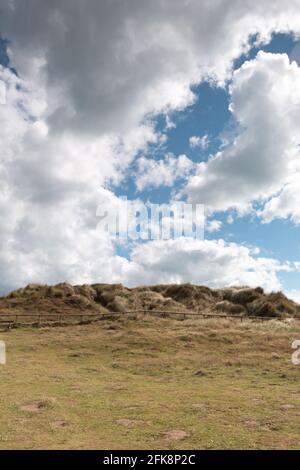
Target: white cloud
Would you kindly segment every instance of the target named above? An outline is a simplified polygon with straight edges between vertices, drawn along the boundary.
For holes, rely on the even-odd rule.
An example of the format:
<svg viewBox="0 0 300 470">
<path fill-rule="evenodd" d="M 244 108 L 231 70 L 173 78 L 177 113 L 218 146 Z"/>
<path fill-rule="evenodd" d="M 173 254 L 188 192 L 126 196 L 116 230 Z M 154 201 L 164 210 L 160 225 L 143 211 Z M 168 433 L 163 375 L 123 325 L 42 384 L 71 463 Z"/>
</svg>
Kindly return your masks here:
<svg viewBox="0 0 300 470">
<path fill-rule="evenodd" d="M 209 144 L 209 139 L 208 135 L 205 135 L 201 137 L 199 136 L 194 136 L 190 137 L 189 141 L 189 145 L 192 149 L 196 148 L 200 148 L 204 150 L 207 149 L 207 148 Z"/>
<path fill-rule="evenodd" d="M 186 178 L 191 172 L 195 168 L 195 164 L 185 155 L 180 155 L 177 157 L 171 154 L 167 154 L 163 160 L 148 159 L 144 157 L 139 158 L 138 163 L 138 169 L 136 179 L 136 185 L 139 191 L 141 191 L 146 188 L 151 187 L 158 188 L 156 187 L 165 186 L 170 187 L 174 185 L 175 181 L 178 179 Z"/>
<path fill-rule="evenodd" d="M 234 220 L 234 216 L 233 214 L 229 214 L 227 218 L 227 222 L 229 225 L 233 224 Z"/>
<path fill-rule="evenodd" d="M 2 35 L 10 40 L 10 55 L 12 63 L 24 80 L 46 87 L 48 104 L 47 116 L 52 128 L 60 131 L 65 128 L 88 133 L 124 132 L 140 124 L 145 115 L 184 108 L 195 100 L 189 86 L 196 83 L 203 77 L 213 77 L 221 83 L 230 75 L 233 60 L 249 48 L 249 36 L 258 33 L 257 42 L 268 40 L 273 31 L 300 32 L 300 17 L 299 0 L 290 0 L 283 5 L 281 0 L 264 0 L 257 2 L 246 0 L 232 0 L 229 6 L 227 0 L 200 1 L 196 0 L 133 0 L 129 1 L 89 0 L 88 7 L 79 0 L 52 0 L 31 0 L 27 2 L 0 0 L 1 13 L 0 24 Z"/>
<path fill-rule="evenodd" d="M 280 192 L 269 200 L 265 205 L 262 211 L 259 212 L 259 214 L 262 218 L 263 222 L 268 223 L 275 219 L 286 219 L 290 218 L 295 224 L 300 224 L 300 195 L 299 191 L 300 183 L 300 171 L 297 171 L 289 177 L 288 181 Z"/>
<path fill-rule="evenodd" d="M 287 290 L 286 292 L 285 290 L 285 295 L 289 298 L 293 300 L 297 303 L 300 304 L 300 291 L 296 290 Z"/>
<path fill-rule="evenodd" d="M 137 0 L 127 1 L 89 0 L 88 5 L 80 0 L 31 0 L 27 2 L 0 0 L 0 28 L 2 37 L 8 39 L 11 64 L 18 72 L 18 77 L 7 69 L 0 68 L 0 74 L 7 87 L 6 106 L 0 105 L 0 262 L 2 291 L 31 281 L 52 282 L 65 280 L 76 282 L 104 280 L 125 282 L 133 268 L 129 261 L 117 255 L 109 239 L 99 236 L 95 227 L 98 189 L 108 181 L 120 182 L 134 158 L 151 143 L 161 142 L 161 135 L 155 131 L 154 117 L 158 113 L 169 115 L 192 104 L 196 100 L 191 87 L 206 77 L 222 84 L 231 74 L 233 60 L 249 48 L 249 36 L 258 32 L 261 41 L 269 39 L 272 31 L 300 31 L 299 0 L 291 0 L 283 6 L 281 0 L 254 2 L 247 0 L 232 0 L 229 7 L 227 1 Z M 169 184 L 190 164 L 182 158 L 183 168 L 172 173 L 165 162 L 160 163 L 164 173 L 161 184 Z M 294 81 L 297 85 L 298 76 L 295 71 Z"/>
<path fill-rule="evenodd" d="M 243 285 L 255 286 L 259 285 L 269 290 L 277 290 L 282 288 L 277 274 L 282 271 L 290 271 L 299 269 L 296 265 L 279 262 L 273 259 L 258 256 L 259 252 L 256 248 L 251 248 L 233 243 L 227 243 L 222 240 L 212 241 L 181 238 L 175 240 L 150 242 L 136 247 L 132 254 L 132 262 L 126 266 L 124 277 L 130 285 L 146 284 L 191 282 L 198 284 L 203 284 L 213 287 Z"/>
<path fill-rule="evenodd" d="M 138 150 L 144 147 L 146 141 L 155 141 L 157 137 L 151 128 L 144 125 L 122 136 L 112 135 L 104 135 L 90 139 L 86 136 L 77 136 L 70 132 L 52 133 L 48 123 L 43 118 L 44 105 L 42 96 L 36 96 L 36 92 L 24 89 L 23 82 L 7 69 L 0 69 L 0 75 L 6 84 L 7 104 L 0 107 L 1 126 L 0 131 L 0 238 L 1 245 L 0 258 L 2 278 L 0 290 L 4 292 L 14 287 L 35 281 L 52 283 L 66 279 L 75 282 L 90 281 L 107 278 L 120 282 L 119 274 L 120 266 L 127 261 L 115 255 L 115 249 L 110 239 L 97 231 L 97 222 L 96 211 L 99 198 L 99 187 L 108 179 L 118 180 L 119 176 L 123 170 L 116 172 L 119 165 L 130 161 Z M 35 121 L 29 118 L 32 112 L 36 115 Z"/>
<path fill-rule="evenodd" d="M 241 211 L 248 209 L 252 201 L 257 200 L 265 201 L 271 196 L 282 189 L 294 174 L 295 168 L 295 161 L 299 158 L 300 112 L 300 69 L 295 62 L 291 63 L 286 55 L 270 54 L 259 52 L 256 59 L 245 63 L 241 68 L 234 73 L 231 89 L 231 109 L 241 128 L 240 133 L 230 145 L 205 162 L 199 164 L 197 174 L 191 177 L 186 188 L 186 192 L 191 200 L 204 203 L 214 210 L 225 210 L 234 207 Z"/>
<path fill-rule="evenodd" d="M 166 123 L 165 128 L 168 130 L 176 128 L 176 125 L 172 120 L 168 114 L 166 116 Z"/>
<path fill-rule="evenodd" d="M 222 222 L 218 220 L 214 219 L 212 220 L 207 220 L 205 226 L 205 230 L 209 232 L 210 233 L 217 232 L 221 230 L 222 226 Z"/>
</svg>

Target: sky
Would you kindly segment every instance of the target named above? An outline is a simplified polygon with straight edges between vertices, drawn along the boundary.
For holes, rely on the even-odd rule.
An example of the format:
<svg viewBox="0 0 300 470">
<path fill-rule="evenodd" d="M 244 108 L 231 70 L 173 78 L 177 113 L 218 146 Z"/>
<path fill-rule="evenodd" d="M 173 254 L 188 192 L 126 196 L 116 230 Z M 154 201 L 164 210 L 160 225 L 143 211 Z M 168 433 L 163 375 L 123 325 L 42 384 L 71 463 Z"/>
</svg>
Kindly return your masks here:
<svg viewBox="0 0 300 470">
<path fill-rule="evenodd" d="M 270 291 L 281 290 L 300 302 L 300 165 L 299 158 L 300 132 L 300 0 L 262 0 L 258 2 L 247 0 L 108 0 L 52 0 L 0 0 L 0 83 L 5 89 L 5 100 L 0 107 L 0 294 L 33 282 L 52 284 L 65 281 L 70 283 L 119 282 L 129 286 L 144 284 L 188 282 L 216 287 L 239 285 L 261 286 Z M 163 204 L 169 207 L 176 202 L 204 204 L 206 217 L 204 240 L 188 236 L 164 240 L 116 240 L 99 228 L 98 205 L 104 201 L 116 208 L 125 196 L 129 201 Z"/>
</svg>

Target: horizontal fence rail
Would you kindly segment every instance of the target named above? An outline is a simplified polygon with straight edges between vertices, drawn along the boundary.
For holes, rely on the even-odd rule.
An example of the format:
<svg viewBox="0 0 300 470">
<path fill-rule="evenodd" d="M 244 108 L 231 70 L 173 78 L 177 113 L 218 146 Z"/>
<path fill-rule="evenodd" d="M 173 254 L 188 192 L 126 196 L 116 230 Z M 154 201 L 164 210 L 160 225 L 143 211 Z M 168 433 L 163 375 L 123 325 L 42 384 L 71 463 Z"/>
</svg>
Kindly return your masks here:
<svg viewBox="0 0 300 470">
<path fill-rule="evenodd" d="M 211 314 L 203 312 L 181 311 L 152 310 L 142 309 L 137 309 L 118 312 L 106 312 L 84 313 L 12 313 L 12 312 L 0 314 L 0 326 L 10 329 L 14 326 L 41 326 L 42 324 L 57 323 L 62 324 L 67 322 L 68 320 L 77 319 L 77 323 L 83 323 L 98 320 L 105 317 L 120 316 L 128 314 L 142 314 L 147 315 L 156 314 L 165 317 L 180 316 L 184 319 L 198 317 L 205 319 L 216 318 L 229 319 L 233 319 L 241 321 L 246 320 L 252 320 L 265 321 L 278 318 L 279 317 L 263 316 L 258 317 L 256 316 L 238 315 L 221 313 L 220 314 L 214 313 Z M 33 320 L 30 322 L 21 322 L 20 319 L 29 319 Z"/>
</svg>

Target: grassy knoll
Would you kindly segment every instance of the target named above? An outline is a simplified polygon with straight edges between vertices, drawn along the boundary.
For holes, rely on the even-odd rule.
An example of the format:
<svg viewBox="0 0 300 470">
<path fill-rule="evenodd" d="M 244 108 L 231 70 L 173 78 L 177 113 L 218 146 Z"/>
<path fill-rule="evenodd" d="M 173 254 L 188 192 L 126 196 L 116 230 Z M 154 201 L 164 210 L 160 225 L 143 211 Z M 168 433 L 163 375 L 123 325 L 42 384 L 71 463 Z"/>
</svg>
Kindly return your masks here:
<svg viewBox="0 0 300 470">
<path fill-rule="evenodd" d="M 126 449 L 144 448 L 185 449 L 249 448 L 254 449 L 281 448 L 295 449 L 300 447 L 299 425 L 300 419 L 300 367 L 291 364 L 291 341 L 300 338 L 300 322 L 286 323 L 273 320 L 265 323 L 238 322 L 234 320 L 189 320 L 183 321 L 146 317 L 137 319 L 125 317 L 118 320 L 104 320 L 96 324 L 36 329 L 19 329 L 0 333 L 0 339 L 5 341 L 7 346 L 7 366 L 0 366 L 0 449 L 83 449 L 87 448 Z"/>
</svg>

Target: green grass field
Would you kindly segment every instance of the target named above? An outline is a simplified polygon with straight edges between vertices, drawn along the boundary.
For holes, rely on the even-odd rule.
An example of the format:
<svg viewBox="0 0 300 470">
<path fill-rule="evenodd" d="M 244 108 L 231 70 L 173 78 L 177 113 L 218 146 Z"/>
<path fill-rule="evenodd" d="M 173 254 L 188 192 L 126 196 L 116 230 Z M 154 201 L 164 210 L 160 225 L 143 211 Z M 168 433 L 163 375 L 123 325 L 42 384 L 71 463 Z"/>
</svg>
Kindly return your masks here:
<svg viewBox="0 0 300 470">
<path fill-rule="evenodd" d="M 299 423 L 300 419 L 300 367 L 291 363 L 291 341 L 300 338 L 300 322 L 288 324 L 274 321 L 257 323 L 222 320 L 176 320 L 147 317 L 143 318 L 121 318 L 117 320 L 106 320 L 90 325 L 35 329 L 18 329 L 0 333 L 0 339 L 6 342 L 8 364 L 0 366 L 1 381 L 0 390 L 0 449 L 239 449 L 300 449 Z"/>
</svg>

